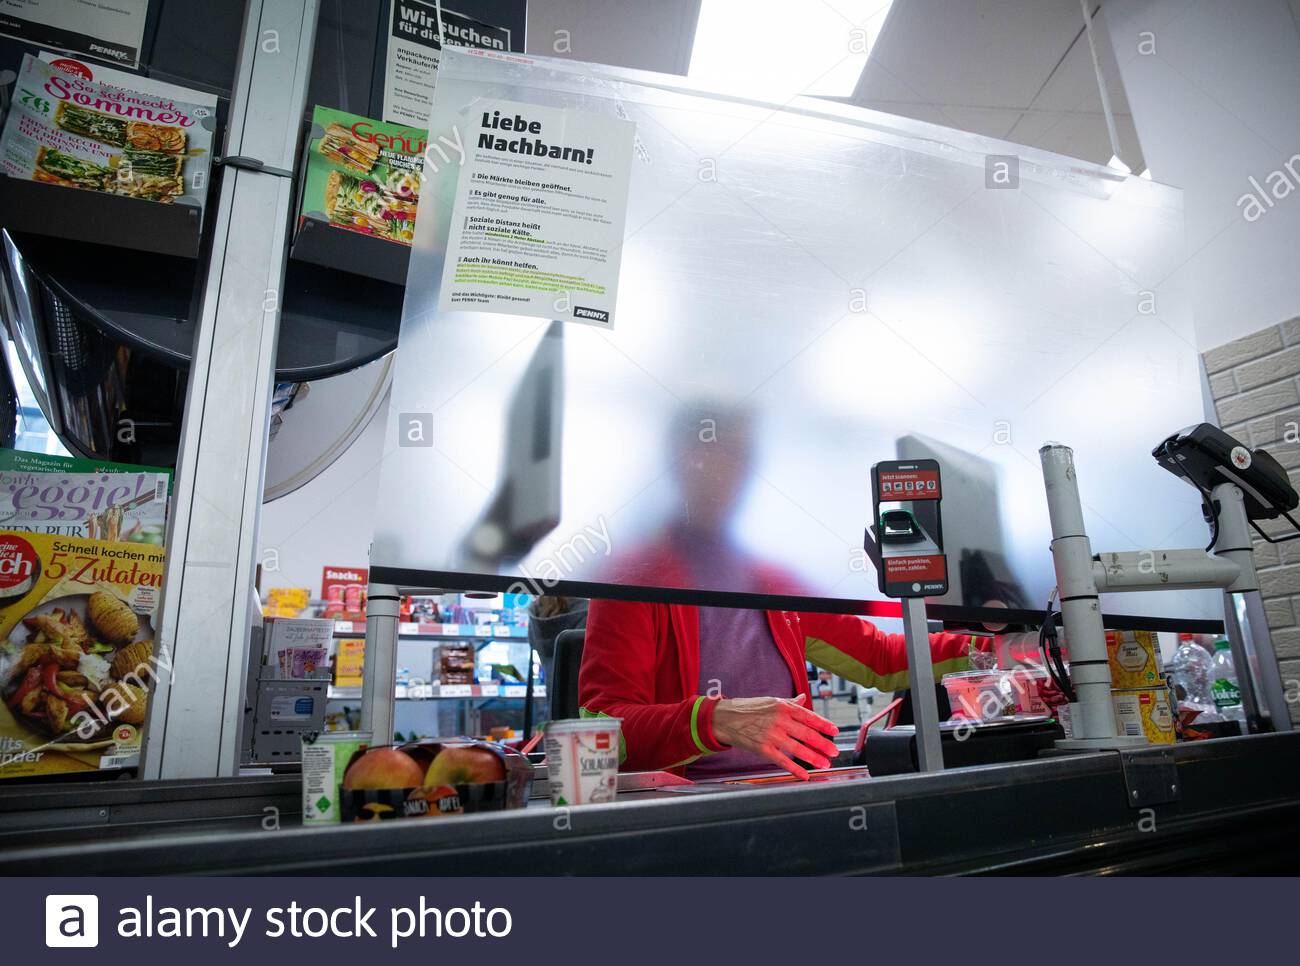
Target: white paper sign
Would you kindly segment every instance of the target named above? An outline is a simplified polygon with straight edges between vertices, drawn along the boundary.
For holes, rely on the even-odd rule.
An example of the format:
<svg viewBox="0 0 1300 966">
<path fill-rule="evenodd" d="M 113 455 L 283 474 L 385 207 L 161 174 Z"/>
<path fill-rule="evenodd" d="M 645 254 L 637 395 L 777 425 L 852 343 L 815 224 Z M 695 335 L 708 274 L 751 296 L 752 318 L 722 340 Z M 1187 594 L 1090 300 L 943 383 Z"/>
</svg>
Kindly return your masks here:
<svg viewBox="0 0 1300 966">
<path fill-rule="evenodd" d="M 612 328 L 622 251 L 635 128 L 632 122 L 589 112 L 496 100 L 470 116 L 464 140 L 466 155 L 457 188 L 439 301 L 441 311 L 469 310 L 576 321 Z"/>
<path fill-rule="evenodd" d="M 131 67 L 138 67 L 148 8 L 148 0 L 115 0 L 111 3 L 100 0 L 4 0 L 0 5 L 0 35 L 11 36 L 35 45 L 51 47 Z"/>
<path fill-rule="evenodd" d="M 431 0 L 390 0 L 384 84 L 383 121 L 427 128 L 441 49 L 437 7 Z M 449 45 L 474 47 L 505 52 L 510 50 L 511 33 L 509 29 L 485 24 L 449 8 L 444 4 L 441 11 L 441 33 Z"/>
</svg>

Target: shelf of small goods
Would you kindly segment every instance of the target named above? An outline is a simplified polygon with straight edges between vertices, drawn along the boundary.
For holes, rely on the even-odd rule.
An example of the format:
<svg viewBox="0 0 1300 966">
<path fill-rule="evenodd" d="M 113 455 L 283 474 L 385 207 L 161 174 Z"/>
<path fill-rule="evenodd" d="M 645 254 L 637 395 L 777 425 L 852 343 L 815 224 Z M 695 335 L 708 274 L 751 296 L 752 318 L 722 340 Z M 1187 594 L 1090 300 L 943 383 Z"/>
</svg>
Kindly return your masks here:
<svg viewBox="0 0 1300 966">
<path fill-rule="evenodd" d="M 406 597 L 401 604 L 399 631 L 399 665 L 394 683 L 394 698 L 399 701 L 512 702 L 516 708 L 527 698 L 527 681 L 520 669 L 532 657 L 526 624 L 529 599 L 521 595 L 502 595 L 484 600 L 448 593 L 435 597 Z M 344 731 L 356 723 L 361 693 L 365 651 L 365 591 L 368 574 L 364 567 L 327 566 L 323 570 L 320 596 L 314 600 L 310 588 L 271 588 L 262 609 L 270 625 L 305 624 L 316 640 L 299 639 L 308 645 L 280 652 L 272 659 L 284 667 L 281 677 L 300 680 L 328 679 L 325 731 Z M 481 717 L 477 712 L 463 711 L 458 713 L 455 727 L 476 732 Z M 547 692 L 535 660 L 533 698 L 545 699 Z M 497 737 L 516 738 L 516 728 L 501 724 L 491 730 Z M 506 716 L 510 719 L 518 717 L 517 709 Z"/>
</svg>

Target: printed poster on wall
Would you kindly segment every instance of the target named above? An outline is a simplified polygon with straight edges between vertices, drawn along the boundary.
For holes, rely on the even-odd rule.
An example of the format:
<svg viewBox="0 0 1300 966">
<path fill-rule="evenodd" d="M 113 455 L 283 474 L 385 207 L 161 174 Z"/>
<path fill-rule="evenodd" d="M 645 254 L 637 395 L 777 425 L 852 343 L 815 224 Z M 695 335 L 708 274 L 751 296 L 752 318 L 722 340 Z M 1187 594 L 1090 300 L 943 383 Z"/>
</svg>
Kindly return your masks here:
<svg viewBox="0 0 1300 966">
<path fill-rule="evenodd" d="M 497 100 L 468 119 L 465 159 L 457 187 L 439 302 L 440 311 L 470 310 L 576 321 L 613 328 L 635 132 L 634 122 L 589 112 Z"/>
<path fill-rule="evenodd" d="M 389 0 L 389 34 L 386 58 L 383 109 L 383 121 L 427 128 L 441 49 L 437 5 L 430 0 Z M 442 33 L 448 44 L 507 52 L 511 49 L 511 31 L 507 28 L 488 25 L 449 8 L 444 4 L 441 11 Z"/>
<path fill-rule="evenodd" d="M 149 0 L 114 0 L 110 3 L 99 0 L 5 0 L 0 5 L 0 35 L 12 37 L 33 45 L 50 47 L 131 67 L 139 66 Z"/>
</svg>

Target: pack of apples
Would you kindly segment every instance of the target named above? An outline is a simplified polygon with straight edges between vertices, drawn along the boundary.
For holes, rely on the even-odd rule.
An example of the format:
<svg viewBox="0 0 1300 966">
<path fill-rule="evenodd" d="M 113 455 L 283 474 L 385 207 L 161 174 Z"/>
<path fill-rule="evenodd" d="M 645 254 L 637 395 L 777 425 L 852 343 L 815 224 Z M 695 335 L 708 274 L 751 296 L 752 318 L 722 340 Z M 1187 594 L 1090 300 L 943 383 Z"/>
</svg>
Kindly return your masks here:
<svg viewBox="0 0 1300 966">
<path fill-rule="evenodd" d="M 344 823 L 481 812 L 524 807 L 530 794 L 533 770 L 527 758 L 514 749 L 495 743 L 458 738 L 358 749 L 344 768 L 339 786 L 339 816 Z"/>
</svg>

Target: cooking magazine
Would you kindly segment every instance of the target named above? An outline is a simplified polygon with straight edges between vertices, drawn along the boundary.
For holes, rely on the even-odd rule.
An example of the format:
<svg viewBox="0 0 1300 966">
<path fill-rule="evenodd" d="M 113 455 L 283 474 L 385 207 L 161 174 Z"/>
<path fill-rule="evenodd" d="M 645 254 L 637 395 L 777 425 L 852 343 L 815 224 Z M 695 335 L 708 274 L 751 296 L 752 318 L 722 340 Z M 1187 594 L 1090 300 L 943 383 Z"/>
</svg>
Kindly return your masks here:
<svg viewBox="0 0 1300 966">
<path fill-rule="evenodd" d="M 0 530 L 0 779 L 134 767 L 138 762 L 150 684 L 155 677 L 170 672 L 170 656 L 155 644 L 155 623 L 163 576 L 164 552 L 161 547 L 96 541 L 43 534 Z"/>
<path fill-rule="evenodd" d="M 314 129 L 320 133 L 308 147 L 300 220 L 311 218 L 342 228 L 409 245 L 413 239 L 426 139 L 425 130 L 388 123 L 318 106 L 313 111 Z"/>
<path fill-rule="evenodd" d="M 165 469 L 0 449 L 0 529 L 163 546 L 171 476 Z"/>
<path fill-rule="evenodd" d="M 147 93 L 93 80 L 27 54 L 15 87 L 13 101 L 0 141 L 0 165 L 9 177 L 97 191 L 163 203 L 183 203 L 202 207 L 206 193 L 211 149 L 213 108 L 155 93 Z M 195 99 L 208 99 L 196 91 Z"/>
</svg>

